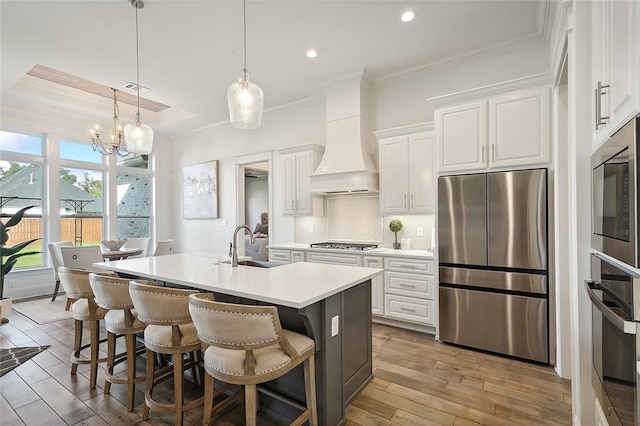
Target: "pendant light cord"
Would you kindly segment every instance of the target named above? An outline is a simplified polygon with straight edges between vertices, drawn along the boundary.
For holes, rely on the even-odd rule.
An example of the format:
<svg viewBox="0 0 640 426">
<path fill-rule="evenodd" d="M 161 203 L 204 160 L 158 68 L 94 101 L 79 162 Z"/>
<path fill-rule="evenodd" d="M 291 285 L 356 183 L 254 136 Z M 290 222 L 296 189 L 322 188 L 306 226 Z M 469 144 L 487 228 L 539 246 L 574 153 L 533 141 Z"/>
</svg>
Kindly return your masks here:
<svg viewBox="0 0 640 426">
<path fill-rule="evenodd" d="M 243 70 L 245 75 L 245 79 L 246 79 L 246 75 L 247 69 L 246 71 L 247 59 L 246 61 L 247 53 L 246 31 L 246 0 L 243 0 L 243 38 L 244 60 L 244 66 Z"/>
<path fill-rule="evenodd" d="M 138 14 L 138 6 L 134 6 L 135 10 L 135 17 L 136 39 L 136 68 L 137 90 L 137 107 L 136 122 L 140 123 L 140 89 L 139 66 L 139 45 Z"/>
</svg>

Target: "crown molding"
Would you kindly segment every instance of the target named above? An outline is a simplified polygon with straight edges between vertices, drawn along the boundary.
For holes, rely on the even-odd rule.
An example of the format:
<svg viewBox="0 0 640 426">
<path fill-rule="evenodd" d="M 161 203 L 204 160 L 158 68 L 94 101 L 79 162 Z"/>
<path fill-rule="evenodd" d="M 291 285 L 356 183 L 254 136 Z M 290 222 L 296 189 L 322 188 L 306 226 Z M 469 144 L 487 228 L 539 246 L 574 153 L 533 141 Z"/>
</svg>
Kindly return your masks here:
<svg viewBox="0 0 640 426">
<path fill-rule="evenodd" d="M 546 72 L 538 74 L 508 81 L 453 93 L 430 98 L 426 100 L 435 108 L 437 108 L 448 105 L 458 104 L 500 94 L 518 89 L 524 89 L 543 86 L 547 85 L 551 85 L 552 81 L 550 74 Z"/>
<path fill-rule="evenodd" d="M 392 128 L 373 131 L 373 134 L 379 139 L 390 137 L 401 136 L 414 133 L 434 131 L 434 122 L 430 121 Z"/>
<path fill-rule="evenodd" d="M 549 40 L 551 35 L 553 25 L 554 13 L 556 6 L 556 1 L 546 0 L 539 2 L 538 7 L 538 11 L 536 27 L 539 34 L 543 35 L 546 40 Z"/>
<path fill-rule="evenodd" d="M 550 67 L 551 73 L 554 78 L 554 84 L 558 84 L 557 83 L 561 74 L 561 69 L 563 65 L 567 47 L 567 35 L 571 27 L 571 22 L 570 20 L 573 4 L 571 0 L 566 0 L 559 3 L 555 10 L 552 27 L 552 35 L 550 41 Z"/>
<path fill-rule="evenodd" d="M 540 34 L 535 34 L 516 39 L 471 52 L 434 62 L 397 73 L 375 79 L 374 83 L 376 87 L 390 86 L 396 84 L 438 73 L 444 72 L 475 63 L 481 62 L 508 54 L 546 44 L 549 42 Z"/>
</svg>

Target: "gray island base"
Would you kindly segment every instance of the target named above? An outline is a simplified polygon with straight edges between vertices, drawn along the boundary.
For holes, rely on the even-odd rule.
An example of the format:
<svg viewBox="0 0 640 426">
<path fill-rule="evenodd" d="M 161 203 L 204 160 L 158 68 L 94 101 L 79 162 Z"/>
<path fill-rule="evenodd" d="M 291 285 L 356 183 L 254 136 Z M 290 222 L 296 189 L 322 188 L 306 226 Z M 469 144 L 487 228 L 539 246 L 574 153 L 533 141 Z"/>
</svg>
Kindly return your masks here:
<svg viewBox="0 0 640 426">
<path fill-rule="evenodd" d="M 316 345 L 315 364 L 318 416 L 319 426 L 345 425 L 345 409 L 372 379 L 371 277 L 383 272 L 379 269 L 305 263 L 288 264 L 274 268 L 257 268 L 245 266 L 234 268 L 227 264 L 214 264 L 207 257 L 182 255 L 169 255 L 152 258 L 144 258 L 98 263 L 94 265 L 123 273 L 163 281 L 170 285 L 179 285 L 213 292 L 216 300 L 233 303 L 272 305 L 277 306 L 283 327 L 305 334 L 314 339 Z M 303 372 L 301 365 L 280 378 L 264 384 L 259 395 L 259 409 L 288 422 L 299 414 L 296 409 L 280 401 L 279 396 L 285 396 L 305 405 Z"/>
</svg>

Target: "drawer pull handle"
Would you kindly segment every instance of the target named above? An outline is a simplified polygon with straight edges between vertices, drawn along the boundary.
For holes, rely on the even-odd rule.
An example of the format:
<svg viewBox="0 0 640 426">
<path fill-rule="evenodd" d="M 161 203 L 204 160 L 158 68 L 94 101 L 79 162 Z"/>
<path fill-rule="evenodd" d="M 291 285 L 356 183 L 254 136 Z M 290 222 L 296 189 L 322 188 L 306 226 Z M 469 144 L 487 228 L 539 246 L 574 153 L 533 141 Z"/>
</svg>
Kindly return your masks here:
<svg viewBox="0 0 640 426">
<path fill-rule="evenodd" d="M 410 312 L 416 312 L 416 310 L 414 309 L 402 307 L 400 307 L 400 310 Z"/>
<path fill-rule="evenodd" d="M 405 287 L 415 288 L 417 286 L 415 285 L 408 284 L 402 283 L 401 283 L 400 286 Z"/>
</svg>

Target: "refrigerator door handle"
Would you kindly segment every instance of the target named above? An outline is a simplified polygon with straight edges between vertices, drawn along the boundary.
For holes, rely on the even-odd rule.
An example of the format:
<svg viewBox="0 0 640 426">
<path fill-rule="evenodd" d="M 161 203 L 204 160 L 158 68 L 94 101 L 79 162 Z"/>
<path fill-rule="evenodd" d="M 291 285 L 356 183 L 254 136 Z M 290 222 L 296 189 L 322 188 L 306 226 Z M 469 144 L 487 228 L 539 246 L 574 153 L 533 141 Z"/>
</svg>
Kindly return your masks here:
<svg viewBox="0 0 640 426">
<path fill-rule="evenodd" d="M 636 323 L 631 321 L 626 321 L 623 319 L 601 301 L 594 291 L 594 289 L 597 290 L 599 284 L 597 281 L 585 280 L 585 286 L 589 297 L 594 306 L 612 323 L 619 329 L 626 334 L 636 334 Z"/>
</svg>

